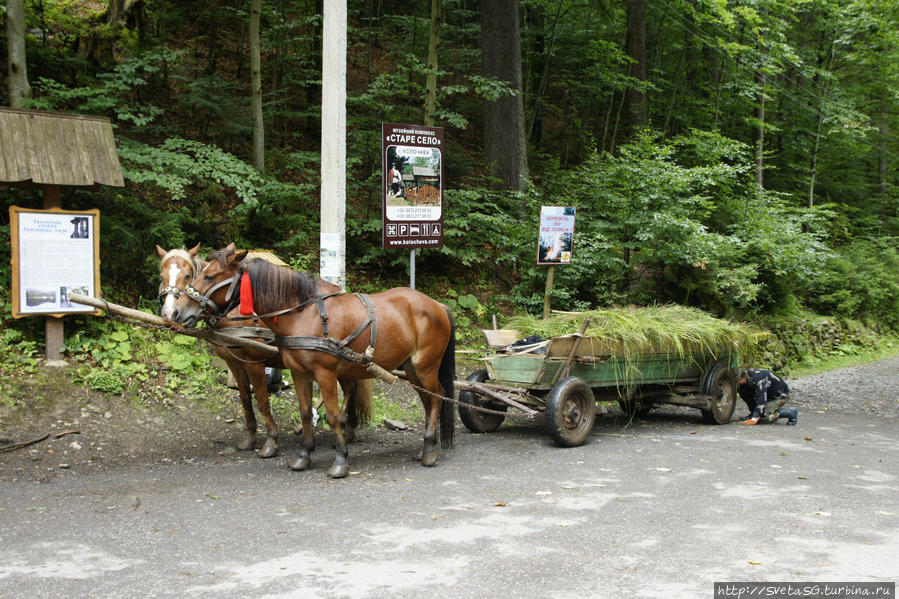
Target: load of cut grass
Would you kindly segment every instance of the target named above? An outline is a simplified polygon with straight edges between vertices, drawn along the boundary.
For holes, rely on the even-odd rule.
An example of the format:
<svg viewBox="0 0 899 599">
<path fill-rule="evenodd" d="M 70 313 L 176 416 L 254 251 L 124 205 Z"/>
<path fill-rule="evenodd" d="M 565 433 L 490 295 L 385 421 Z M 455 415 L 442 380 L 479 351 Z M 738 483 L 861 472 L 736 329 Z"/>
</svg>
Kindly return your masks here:
<svg viewBox="0 0 899 599">
<path fill-rule="evenodd" d="M 577 333 L 586 318 L 591 320 L 585 335 L 594 346 L 592 353 L 596 355 L 611 354 L 626 358 L 641 354 L 667 353 L 682 356 L 698 353 L 706 354 L 721 359 L 732 353 L 738 354 L 743 363 L 750 363 L 757 355 L 761 332 L 746 325 L 717 318 L 698 309 L 675 305 L 602 309 L 576 313 L 557 314 L 543 320 L 529 315 L 512 317 L 505 326 L 526 335 L 535 335 L 548 338 Z"/>
</svg>

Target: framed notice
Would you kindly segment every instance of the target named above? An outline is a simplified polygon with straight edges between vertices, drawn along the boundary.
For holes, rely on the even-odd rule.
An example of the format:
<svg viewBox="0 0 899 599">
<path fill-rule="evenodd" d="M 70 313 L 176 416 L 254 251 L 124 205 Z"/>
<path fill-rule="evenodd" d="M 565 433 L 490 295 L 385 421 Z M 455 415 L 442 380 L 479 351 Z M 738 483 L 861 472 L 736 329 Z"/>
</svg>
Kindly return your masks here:
<svg viewBox="0 0 899 599">
<path fill-rule="evenodd" d="M 573 242 L 576 212 L 576 207 L 554 206 L 542 206 L 541 210 L 537 260 L 537 265 L 544 265 L 567 264 L 571 263 L 573 252 Z"/>
<path fill-rule="evenodd" d="M 17 318 L 34 315 L 47 315 L 62 316 L 66 314 L 100 313 L 94 308 L 67 300 L 68 293 L 73 292 L 95 298 L 100 287 L 99 274 L 99 210 L 75 211 L 57 209 L 41 210 L 11 206 L 9 210 L 12 252 L 12 317 Z"/>
<path fill-rule="evenodd" d="M 445 158 L 443 151 L 443 128 L 389 123 L 382 123 L 382 193 L 383 203 L 382 248 L 389 249 L 435 248 L 443 246 L 443 165 Z"/>
</svg>

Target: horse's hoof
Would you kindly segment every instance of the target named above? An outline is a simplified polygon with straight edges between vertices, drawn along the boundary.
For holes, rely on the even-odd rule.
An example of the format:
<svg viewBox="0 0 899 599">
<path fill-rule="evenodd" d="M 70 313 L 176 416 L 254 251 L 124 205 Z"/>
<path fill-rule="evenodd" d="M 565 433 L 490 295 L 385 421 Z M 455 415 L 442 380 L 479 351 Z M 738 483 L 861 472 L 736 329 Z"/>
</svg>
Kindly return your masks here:
<svg viewBox="0 0 899 599">
<path fill-rule="evenodd" d="M 237 446 L 238 451 L 249 451 L 254 449 L 255 445 L 255 437 L 251 435 L 246 435 L 243 439 Z"/>
<path fill-rule="evenodd" d="M 440 452 L 434 451 L 432 452 L 422 453 L 421 461 L 424 466 L 431 467 L 436 466 Z"/>
<path fill-rule="evenodd" d="M 311 458 L 308 456 L 302 456 L 297 458 L 294 462 L 290 464 L 290 469 L 294 471 L 302 471 L 308 469 L 311 465 Z"/>
<path fill-rule="evenodd" d="M 329 470 L 329 475 L 333 478 L 343 478 L 347 476 L 349 472 L 349 466 L 346 464 L 334 464 Z"/>
<path fill-rule="evenodd" d="M 259 451 L 258 456 L 261 458 L 269 458 L 273 457 L 277 455 L 279 450 L 276 443 L 272 438 L 268 438 L 265 443 L 261 450 Z"/>
</svg>

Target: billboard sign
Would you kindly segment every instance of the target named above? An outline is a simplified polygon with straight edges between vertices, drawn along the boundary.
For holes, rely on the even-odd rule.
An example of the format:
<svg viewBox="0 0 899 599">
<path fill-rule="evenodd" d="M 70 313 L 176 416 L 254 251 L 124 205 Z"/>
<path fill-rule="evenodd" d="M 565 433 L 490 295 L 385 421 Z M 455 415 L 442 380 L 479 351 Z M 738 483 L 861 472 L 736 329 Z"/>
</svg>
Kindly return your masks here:
<svg viewBox="0 0 899 599">
<path fill-rule="evenodd" d="M 382 123 L 382 248 L 387 249 L 410 249 L 443 247 L 443 166 L 445 157 L 443 151 L 444 130 L 440 127 L 389 123 Z"/>
</svg>

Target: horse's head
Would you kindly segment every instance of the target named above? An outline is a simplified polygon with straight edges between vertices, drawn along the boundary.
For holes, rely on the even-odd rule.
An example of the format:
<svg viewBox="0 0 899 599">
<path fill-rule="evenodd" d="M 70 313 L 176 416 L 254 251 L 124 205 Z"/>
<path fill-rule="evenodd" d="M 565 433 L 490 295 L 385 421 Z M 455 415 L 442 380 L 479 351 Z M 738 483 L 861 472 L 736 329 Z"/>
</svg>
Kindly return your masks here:
<svg viewBox="0 0 899 599">
<path fill-rule="evenodd" d="M 158 292 L 159 310 L 160 315 L 167 319 L 171 320 L 175 300 L 189 284 L 196 274 L 200 263 L 196 258 L 201 244 L 197 245 L 189 250 L 175 249 L 167 251 L 156 244 L 156 250 L 160 257 L 160 283 Z"/>
<path fill-rule="evenodd" d="M 189 327 L 195 326 L 200 317 L 207 314 L 223 317 L 229 302 L 234 298 L 241 272 L 241 265 L 248 251 L 235 252 L 235 246 L 232 242 L 226 247 L 208 255 L 208 263 L 196 275 L 180 296 L 175 301 L 171 320 L 181 323 Z"/>
</svg>

